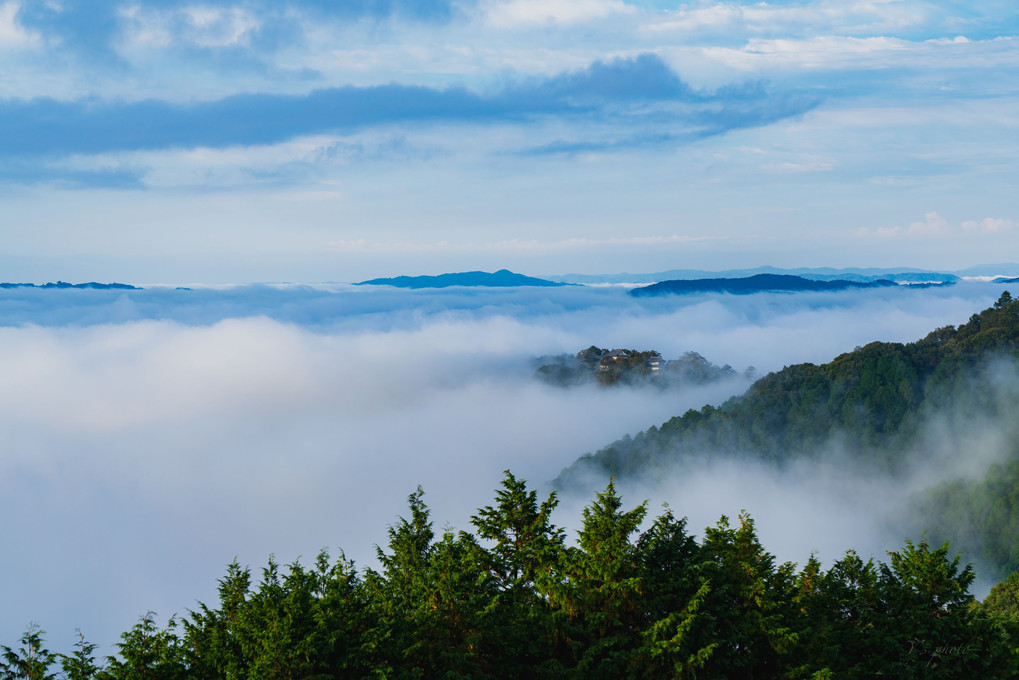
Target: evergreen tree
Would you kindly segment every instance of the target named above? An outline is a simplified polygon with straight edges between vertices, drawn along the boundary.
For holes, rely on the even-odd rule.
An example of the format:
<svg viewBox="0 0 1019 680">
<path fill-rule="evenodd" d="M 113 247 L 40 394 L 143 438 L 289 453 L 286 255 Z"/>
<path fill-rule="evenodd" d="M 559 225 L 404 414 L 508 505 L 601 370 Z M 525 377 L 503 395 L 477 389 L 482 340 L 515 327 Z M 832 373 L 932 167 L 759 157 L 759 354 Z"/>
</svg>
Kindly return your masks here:
<svg viewBox="0 0 1019 680">
<path fill-rule="evenodd" d="M 525 482 L 506 470 L 500 489 L 496 493 L 496 505 L 482 508 L 472 518 L 479 539 L 493 543 L 491 548 L 480 553 L 497 592 L 489 616 L 491 650 L 503 678 L 531 678 L 553 676 L 560 672 L 565 653 L 558 634 L 561 602 L 558 598 L 564 576 L 565 532 L 551 522 L 551 513 L 559 502 L 554 493 L 539 505 L 537 491 L 528 490 Z"/>
<path fill-rule="evenodd" d="M 578 535 L 579 551 L 573 551 L 569 574 L 571 580 L 568 610 L 574 624 L 571 643 L 576 661 L 576 676 L 584 678 L 620 678 L 631 672 L 631 656 L 638 643 L 643 608 L 642 593 L 643 582 L 636 549 L 630 538 L 638 529 L 646 514 L 646 501 L 629 511 L 622 511 L 622 502 L 611 479 L 607 486 L 583 512 L 581 528 Z"/>
<path fill-rule="evenodd" d="M 189 677 L 183 646 L 175 633 L 176 619 L 171 617 L 165 630 L 160 630 L 154 622 L 154 612 L 148 612 L 128 631 L 122 634 L 117 657 L 108 657 L 107 667 L 96 676 L 104 680 L 184 680 Z"/>
<path fill-rule="evenodd" d="M 723 516 L 715 527 L 707 527 L 702 545 L 702 574 L 710 586 L 703 608 L 705 615 L 711 619 L 711 639 L 717 646 L 705 664 L 703 678 L 743 679 L 780 678 L 786 662 L 799 639 L 792 627 L 791 611 L 796 591 L 796 583 L 793 565 L 787 563 L 776 567 L 774 557 L 762 547 L 757 537 L 753 520 L 745 513 L 741 513 L 738 527 L 729 527 L 728 518 Z"/>
<path fill-rule="evenodd" d="M 55 680 L 56 676 L 49 670 L 56 662 L 59 655 L 48 650 L 44 645 L 43 631 L 36 625 L 32 623 L 20 639 L 21 647 L 17 649 L 13 649 L 4 645 L 0 646 L 0 655 L 2 659 L 0 663 L 0 679 L 5 680 Z"/>
<path fill-rule="evenodd" d="M 641 641 L 634 654 L 633 670 L 636 677 L 655 678 L 694 678 L 718 646 L 710 637 L 710 620 L 702 611 L 710 591 L 709 583 L 701 574 L 699 562 L 699 547 L 693 537 L 686 532 L 686 520 L 675 518 L 668 508 L 637 541 L 636 552 L 643 585 L 643 601 L 644 619 L 641 626 Z"/>
<path fill-rule="evenodd" d="M 60 655 L 61 664 L 66 680 L 92 680 L 101 670 L 97 664 L 94 655 L 97 644 L 87 642 L 83 634 L 78 630 L 78 641 L 74 644 L 75 650 L 69 655 Z"/>
<path fill-rule="evenodd" d="M 228 566 L 226 577 L 220 579 L 218 589 L 220 600 L 218 609 L 214 609 L 203 603 L 184 620 L 185 646 L 191 672 L 194 678 L 208 680 L 243 678 L 247 676 L 248 663 L 241 651 L 238 628 L 240 627 L 247 599 L 250 594 L 251 580 L 250 570 L 241 567 L 236 560 Z"/>
<path fill-rule="evenodd" d="M 960 556 L 949 559 L 949 543 L 932 549 L 925 537 L 917 545 L 907 539 L 903 550 L 889 552 L 890 564 L 880 566 L 880 580 L 891 624 L 884 631 L 886 640 L 896 640 L 902 653 L 897 662 L 891 663 L 886 672 L 893 671 L 901 678 L 1008 677 L 1014 666 L 1007 657 L 1000 637 L 989 620 L 979 616 L 973 605 L 973 597 L 968 591 L 975 577 L 971 565 L 960 568 Z"/>
</svg>

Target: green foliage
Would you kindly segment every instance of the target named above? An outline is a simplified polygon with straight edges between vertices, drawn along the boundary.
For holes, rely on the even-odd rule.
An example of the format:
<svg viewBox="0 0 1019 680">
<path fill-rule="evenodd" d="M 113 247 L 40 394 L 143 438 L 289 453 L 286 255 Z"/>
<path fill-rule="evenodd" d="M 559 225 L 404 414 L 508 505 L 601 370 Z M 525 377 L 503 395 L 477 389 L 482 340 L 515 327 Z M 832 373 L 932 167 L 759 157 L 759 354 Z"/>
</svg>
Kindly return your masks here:
<svg viewBox="0 0 1019 680">
<path fill-rule="evenodd" d="M 29 626 L 20 639 L 21 646 L 17 649 L 13 649 L 4 645 L 0 646 L 0 655 L 3 659 L 0 663 L 0 679 L 5 680 L 48 680 L 55 679 L 56 675 L 49 670 L 56 662 L 59 655 L 48 650 L 44 645 L 43 631 L 34 624 Z"/>
<path fill-rule="evenodd" d="M 584 510 L 575 545 L 567 545 L 563 531 L 552 523 L 555 494 L 543 500 L 508 471 L 492 503 L 472 517 L 477 534 L 448 530 L 436 537 L 420 488 L 409 497 L 409 515 L 390 527 L 388 545 L 379 551 L 381 570 L 358 572 L 341 556 L 333 562 L 323 550 L 309 568 L 296 561 L 284 567 L 271 558 L 255 584 L 249 569 L 233 562 L 219 583 L 219 602 L 200 605 L 179 623 L 174 617 L 161 629 L 150 612 L 120 638 L 117 655 L 101 670 L 94 661 L 95 646 L 80 636 L 73 655 L 63 656 L 46 651 L 40 629 L 30 626 L 17 650 L 2 646 L 1 679 L 49 680 L 59 659 L 67 680 L 176 679 L 259 680 L 317 680 L 351 678 L 536 678 L 648 680 L 662 678 L 738 679 L 823 678 L 1014 678 L 1019 670 L 1019 576 L 1000 584 L 982 604 L 969 594 L 974 572 L 945 546 L 932 547 L 925 538 L 888 554 L 888 564 L 863 560 L 852 551 L 826 571 L 814 556 L 800 569 L 790 563 L 778 564 L 759 541 L 753 520 L 744 512 L 735 527 L 724 517 L 697 542 L 668 509 L 648 524 L 646 502 L 627 510 L 612 481 Z"/>
<path fill-rule="evenodd" d="M 153 612 L 147 612 L 132 629 L 122 634 L 121 641 L 117 644 L 118 655 L 107 659 L 107 667 L 97 676 L 103 680 L 140 680 L 144 679 L 165 680 L 185 680 L 188 676 L 183 647 L 180 639 L 176 634 L 177 623 L 175 618 L 170 619 L 165 629 L 161 629 L 156 625 Z"/>
<path fill-rule="evenodd" d="M 98 675 L 101 669 L 97 663 L 94 655 L 97 645 L 86 640 L 79 629 L 78 634 L 78 641 L 74 644 L 75 650 L 69 655 L 61 655 L 61 664 L 66 680 L 90 680 Z"/>
<path fill-rule="evenodd" d="M 700 410 L 692 410 L 636 437 L 627 437 L 577 461 L 555 481 L 562 488 L 589 473 L 625 478 L 675 462 L 716 455 L 740 455 L 779 463 L 797 456 L 819 456 L 832 442 L 851 441 L 861 462 L 895 471 L 903 462 L 897 454 L 914 442 L 925 415 L 945 406 L 963 415 L 985 414 L 993 406 L 986 385 L 973 384 L 972 377 L 991 357 L 1019 357 L 1019 302 L 1004 293 L 997 303 L 958 328 L 940 328 L 921 340 L 907 345 L 875 342 L 843 355 L 824 365 L 802 364 L 790 366 L 757 380 L 745 395 L 731 399 L 718 408 L 707 406 Z"/>
<path fill-rule="evenodd" d="M 713 618 L 712 627 L 713 640 L 718 646 L 707 663 L 706 677 L 731 678 L 775 676 L 786 658 L 797 645 L 798 637 L 790 625 L 792 615 L 789 609 L 795 593 L 794 564 L 775 565 L 774 557 L 760 545 L 752 519 L 744 513 L 739 516 L 739 527 L 730 527 L 728 519 L 723 516 L 716 526 L 707 528 L 702 546 L 703 574 L 710 586 L 706 606 Z"/>
<path fill-rule="evenodd" d="M 978 607 L 981 612 L 989 616 L 1019 623 L 1019 573 L 1012 571 L 1005 580 L 995 585 L 988 595 Z"/>
<path fill-rule="evenodd" d="M 630 656 L 638 641 L 638 622 L 641 617 L 643 584 L 636 553 L 636 547 L 630 540 L 646 514 L 646 503 L 628 511 L 622 511 L 622 501 L 615 490 L 614 484 L 611 480 L 605 490 L 598 494 L 594 502 L 583 510 L 583 523 L 578 535 L 579 549 L 571 551 L 566 603 L 566 609 L 572 620 L 570 640 L 576 671 L 584 678 L 617 678 L 625 674 L 630 665 Z"/>
<path fill-rule="evenodd" d="M 690 465 L 720 457 L 747 458 L 781 467 L 800 457 L 851 454 L 855 467 L 895 474 L 925 460 L 935 449 L 973 447 L 974 423 L 989 422 L 1008 424 L 1017 422 L 1015 388 L 1002 383 L 996 362 L 1019 358 L 1019 302 L 1004 292 L 995 304 L 957 328 L 950 326 L 937 329 L 921 340 L 907 344 L 873 342 L 822 365 L 797 364 L 760 378 L 744 395 L 730 399 L 720 406 L 691 410 L 632 437 L 628 435 L 592 455 L 584 455 L 559 475 L 555 485 L 565 489 L 594 474 L 626 479 L 651 474 L 673 465 Z M 993 577 L 1019 570 L 1019 446 L 1013 446 L 1010 459 L 990 471 L 983 485 L 967 481 L 950 482 L 917 501 L 916 526 L 943 540 L 952 538 L 967 555 L 989 566 Z M 932 447 L 931 423 L 941 425 L 947 419 L 965 425 Z"/>
<path fill-rule="evenodd" d="M 963 479 L 944 483 L 913 500 L 913 524 L 934 528 L 931 534 L 941 542 L 956 537 L 956 546 L 966 554 L 980 559 L 992 577 L 1002 578 L 1019 569 L 1019 460 L 1014 457 L 1005 464 L 992 464 L 982 480 Z"/>
<path fill-rule="evenodd" d="M 567 354 L 551 357 L 539 357 L 535 376 L 545 382 L 556 386 L 565 387 L 594 382 L 602 386 L 650 384 L 661 388 L 701 384 L 735 376 L 736 372 L 729 366 L 717 366 L 695 352 L 687 352 L 677 359 L 665 361 L 656 350 L 639 351 L 634 349 L 622 349 L 610 350 L 592 346 L 572 356 Z"/>
</svg>

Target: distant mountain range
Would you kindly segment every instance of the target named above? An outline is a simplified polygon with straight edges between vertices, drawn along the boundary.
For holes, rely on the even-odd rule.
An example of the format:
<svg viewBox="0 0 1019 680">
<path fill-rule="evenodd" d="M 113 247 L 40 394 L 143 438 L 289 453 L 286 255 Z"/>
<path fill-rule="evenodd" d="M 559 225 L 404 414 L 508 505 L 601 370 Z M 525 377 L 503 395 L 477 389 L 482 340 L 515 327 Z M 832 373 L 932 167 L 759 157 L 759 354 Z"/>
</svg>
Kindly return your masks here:
<svg viewBox="0 0 1019 680">
<path fill-rule="evenodd" d="M 868 281 L 844 280 L 840 279 L 822 280 L 810 279 L 802 276 L 771 274 L 759 274 L 742 278 L 718 278 L 664 281 L 631 290 L 630 295 L 639 297 L 672 294 L 683 294 L 707 292 L 722 292 L 734 294 L 746 294 L 762 292 L 832 291 L 850 289 L 892 287 L 903 285 L 914 287 L 922 287 L 952 285 L 955 281 L 912 283 L 900 283 L 887 279 Z"/>
<path fill-rule="evenodd" d="M 20 283 L 0 282 L 0 289 L 27 288 L 52 289 L 81 289 L 120 290 L 140 290 L 141 288 L 129 284 L 119 283 L 106 283 L 90 282 L 74 284 L 60 281 L 39 285 L 32 283 Z"/>
<path fill-rule="evenodd" d="M 945 283 L 957 281 L 966 277 L 1019 277 L 1019 263 L 999 263 L 943 272 L 910 268 L 795 268 L 785 269 L 768 266 L 754 268 L 713 271 L 693 269 L 679 269 L 651 273 L 587 274 L 571 274 L 546 277 L 554 281 L 579 284 L 593 284 L 652 283 L 670 280 L 689 280 L 719 278 L 744 278 L 762 274 L 792 275 L 819 281 L 841 280 L 848 281 L 871 281 L 886 280 L 898 283 Z"/>
<path fill-rule="evenodd" d="M 419 289 L 424 288 L 441 288 L 455 286 L 484 287 L 504 287 L 527 286 L 557 287 L 571 284 L 531 277 L 503 269 L 492 273 L 477 271 L 444 274 L 433 276 L 401 276 L 390 278 L 379 278 L 360 282 L 354 285 L 386 285 L 405 288 Z"/>
<path fill-rule="evenodd" d="M 640 274 L 573 274 L 548 276 L 543 278 L 531 277 L 504 269 L 491 273 L 480 271 L 449 273 L 432 276 L 401 276 L 373 279 L 359 282 L 354 285 L 386 285 L 404 288 L 487 287 L 541 286 L 616 284 L 660 284 L 655 288 L 646 288 L 647 292 L 634 295 L 715 291 L 735 293 L 774 291 L 838 290 L 899 284 L 922 285 L 952 284 L 966 278 L 980 278 L 998 283 L 1013 282 L 1012 277 L 1019 277 L 1019 263 L 1002 263 L 976 266 L 954 271 L 936 271 L 908 268 L 797 268 L 785 269 L 768 266 L 754 268 L 717 271 L 682 269 Z"/>
</svg>

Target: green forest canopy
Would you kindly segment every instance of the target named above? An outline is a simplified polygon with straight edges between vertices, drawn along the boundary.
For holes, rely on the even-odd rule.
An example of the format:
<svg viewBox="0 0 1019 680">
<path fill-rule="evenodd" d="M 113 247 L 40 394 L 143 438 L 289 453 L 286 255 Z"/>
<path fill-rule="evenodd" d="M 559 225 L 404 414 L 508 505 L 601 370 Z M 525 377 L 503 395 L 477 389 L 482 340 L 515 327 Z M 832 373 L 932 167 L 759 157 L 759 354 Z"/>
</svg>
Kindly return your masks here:
<svg viewBox="0 0 1019 680">
<path fill-rule="evenodd" d="M 358 570 L 341 555 L 335 562 L 323 551 L 310 567 L 296 562 L 284 567 L 271 558 L 256 582 L 250 569 L 233 562 L 219 583 L 219 602 L 204 604 L 160 627 L 150 612 L 121 637 L 115 656 L 97 660 L 94 645 L 83 638 L 67 656 L 47 650 L 43 630 L 31 625 L 15 647 L 1 646 L 0 678 L 53 678 L 60 669 L 69 680 L 275 678 L 709 678 L 1011 678 L 1019 668 L 1019 582 L 1014 574 L 979 604 L 969 592 L 974 572 L 950 554 L 950 546 L 908 541 L 884 562 L 865 560 L 851 551 L 825 571 L 813 555 L 801 566 L 778 562 L 759 542 L 753 520 L 743 513 L 734 525 L 724 516 L 697 541 L 668 509 L 647 524 L 647 502 L 626 510 L 612 482 L 586 507 L 574 546 L 550 518 L 558 500 L 553 492 L 544 500 L 508 471 L 493 501 L 472 517 L 473 532 L 447 530 L 437 537 L 421 489 L 409 496 L 409 514 L 390 527 L 388 545 L 378 550 L 379 568 Z"/>
</svg>

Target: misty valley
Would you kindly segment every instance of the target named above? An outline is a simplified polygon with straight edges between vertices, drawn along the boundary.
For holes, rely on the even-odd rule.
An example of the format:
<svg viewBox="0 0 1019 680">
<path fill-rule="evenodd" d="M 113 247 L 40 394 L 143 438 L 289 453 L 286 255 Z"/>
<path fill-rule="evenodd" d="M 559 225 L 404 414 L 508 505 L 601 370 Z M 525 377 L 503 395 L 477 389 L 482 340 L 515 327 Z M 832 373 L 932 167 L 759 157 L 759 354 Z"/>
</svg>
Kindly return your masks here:
<svg viewBox="0 0 1019 680">
<path fill-rule="evenodd" d="M 1019 300 L 1019 164 L 1019 0 L 0 0 L 0 516 L 0 680 L 503 680 L 839 680 L 1019 678 Z"/>
<path fill-rule="evenodd" d="M 55 540 L 42 545 L 61 599 L 12 598 L 0 646 L 0 675 L 12 678 L 304 678 L 419 677 L 726 678 L 1015 677 L 1019 670 L 1019 419 L 1019 303 L 997 283 L 959 284 L 949 287 L 891 287 L 730 296 L 712 293 L 645 300 L 620 290 L 567 286 L 536 289 L 408 291 L 345 287 L 244 287 L 233 289 L 21 289 L 2 304 L 33 322 L 0 328 L 6 375 L 20 397 L 4 402 L 4 428 L 15 446 L 3 461 L 7 509 L 43 491 L 54 497 L 22 531 L 48 530 Z M 73 554 L 102 539 L 109 558 L 75 565 L 82 581 L 62 570 L 58 544 Z M 49 294 L 90 296 L 55 304 Z"/>
</svg>

